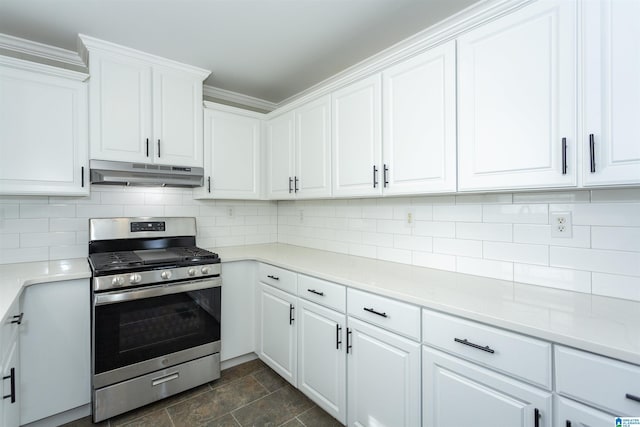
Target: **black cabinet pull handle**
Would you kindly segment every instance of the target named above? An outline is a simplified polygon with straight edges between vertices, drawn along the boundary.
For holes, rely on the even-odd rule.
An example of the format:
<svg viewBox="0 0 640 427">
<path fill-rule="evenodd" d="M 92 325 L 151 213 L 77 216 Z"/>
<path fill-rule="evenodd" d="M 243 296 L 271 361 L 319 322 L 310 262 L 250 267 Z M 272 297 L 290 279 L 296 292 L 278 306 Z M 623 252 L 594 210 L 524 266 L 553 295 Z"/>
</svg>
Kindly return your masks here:
<svg viewBox="0 0 640 427">
<path fill-rule="evenodd" d="M 352 334 L 352 332 L 348 327 L 347 330 L 347 340 L 346 353 L 349 354 L 349 350 L 352 349 L 351 339 L 350 338 Z"/>
<path fill-rule="evenodd" d="M 84 188 L 85 184 L 84 167 L 83 165 L 81 168 L 81 187 Z"/>
<path fill-rule="evenodd" d="M 279 277 L 271 275 L 268 275 L 267 277 L 274 280 L 279 280 Z"/>
<path fill-rule="evenodd" d="M 10 403 L 15 403 L 16 399 L 15 380 L 15 368 L 11 368 L 10 373 L 10 375 L 6 376 L 3 377 L 3 380 L 10 379 L 10 394 L 8 395 L 4 395 L 2 399 L 6 399 L 10 398 L 11 399 Z"/>
<path fill-rule="evenodd" d="M 209 176 L 207 180 L 208 180 L 208 193 L 211 193 L 211 177 Z"/>
<path fill-rule="evenodd" d="M 289 179 L 289 189 L 288 187 L 289 193 L 292 193 L 293 189 L 292 184 L 293 180 L 290 176 Z"/>
<path fill-rule="evenodd" d="M 11 317 L 14 319 L 10 322 L 13 324 L 17 324 L 20 325 L 22 322 L 24 314 L 22 311 L 19 315 L 15 315 Z"/>
<path fill-rule="evenodd" d="M 466 339 L 464 339 L 454 338 L 454 341 L 474 348 L 493 354 L 496 351 L 492 349 L 487 345 L 488 346 L 483 346 L 470 342 Z"/>
<path fill-rule="evenodd" d="M 158 145 L 157 143 L 158 149 L 158 158 L 162 157 L 161 156 L 161 150 L 160 139 L 158 139 Z"/>
<path fill-rule="evenodd" d="M 640 397 L 632 394 L 627 393 L 625 396 L 626 398 L 637 402 L 640 402 Z"/>
<path fill-rule="evenodd" d="M 368 308 L 364 307 L 363 310 L 377 315 L 383 317 L 388 317 L 386 313 L 387 312 L 379 312 L 377 311 L 373 308 Z"/>
<path fill-rule="evenodd" d="M 342 343 L 341 339 L 340 338 L 341 335 L 340 332 L 342 329 L 339 324 L 336 324 L 336 349 L 339 349 L 339 347 Z"/>
<path fill-rule="evenodd" d="M 383 179 L 384 183 L 383 184 L 385 188 L 388 187 L 389 182 L 388 181 L 388 175 L 389 169 L 385 163 L 383 166 Z"/>
<path fill-rule="evenodd" d="M 324 296 L 324 293 L 313 289 L 307 289 L 308 292 L 321 296 Z"/>
<path fill-rule="evenodd" d="M 589 136 L 590 152 L 590 170 L 591 174 L 596 172 L 595 157 L 595 141 L 594 134 L 590 134 Z"/>
<path fill-rule="evenodd" d="M 293 316 L 294 307 L 293 304 L 290 304 L 289 317 L 289 324 L 292 325 L 294 320 L 295 320 Z"/>
<path fill-rule="evenodd" d="M 299 190 L 298 185 L 299 180 L 297 176 L 295 176 L 294 179 L 294 191 L 296 194 Z"/>
<path fill-rule="evenodd" d="M 376 188 L 378 184 L 377 179 L 377 174 L 378 170 L 376 166 L 374 164 L 373 167 L 373 188 Z"/>
<path fill-rule="evenodd" d="M 567 165 L 567 140 L 566 138 L 562 138 L 562 165 L 563 163 L 562 169 L 562 173 L 563 175 L 567 173 L 568 166 Z"/>
<path fill-rule="evenodd" d="M 535 427 L 539 427 L 539 421 L 541 416 L 540 412 L 536 407 L 534 410 L 534 425 Z"/>
<path fill-rule="evenodd" d="M 146 157 L 149 157 L 149 138 L 146 138 Z"/>
<path fill-rule="evenodd" d="M 565 427 L 572 427 L 572 424 L 570 420 L 566 420 L 566 422 Z"/>
</svg>

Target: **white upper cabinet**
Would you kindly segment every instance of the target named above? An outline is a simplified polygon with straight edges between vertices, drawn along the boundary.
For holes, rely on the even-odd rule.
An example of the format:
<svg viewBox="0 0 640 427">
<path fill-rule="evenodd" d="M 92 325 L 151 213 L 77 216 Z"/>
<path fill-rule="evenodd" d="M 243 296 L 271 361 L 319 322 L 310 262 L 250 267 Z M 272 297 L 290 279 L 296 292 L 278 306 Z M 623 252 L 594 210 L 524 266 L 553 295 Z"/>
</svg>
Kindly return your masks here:
<svg viewBox="0 0 640 427">
<path fill-rule="evenodd" d="M 332 93 L 332 183 L 334 196 L 376 196 L 382 194 L 381 129 L 381 76 L 377 74 Z"/>
<path fill-rule="evenodd" d="M 204 111 L 204 158 L 205 180 L 204 187 L 194 189 L 194 197 L 199 198 L 252 199 L 258 199 L 260 195 L 260 142 L 261 120 L 248 112 L 230 107 L 222 106 L 211 103 L 206 103 L 207 107 Z"/>
<path fill-rule="evenodd" d="M 536 2 L 461 35 L 458 40 L 458 186 L 460 190 L 481 190 L 514 189 L 575 186 L 577 177 L 576 164 L 576 6 L 574 1 L 557 0 Z"/>
<path fill-rule="evenodd" d="M 422 193 L 455 192 L 456 188 L 456 106 L 455 41 L 450 41 L 390 68 L 383 72 L 383 163 L 384 194 L 411 194 Z"/>
<path fill-rule="evenodd" d="M 84 81 L 88 75 L 12 58 L 0 57 L 0 194 L 33 195 L 85 195 L 89 192 L 87 142 L 87 86 Z"/>
<path fill-rule="evenodd" d="M 89 84 L 90 98 L 90 155 L 92 159 L 164 164 L 180 166 L 203 166 L 202 105 L 202 81 L 209 75 L 208 71 L 175 62 L 83 35 L 79 35 L 80 39 L 89 53 L 89 66 L 91 77 Z"/>
<path fill-rule="evenodd" d="M 294 112 L 290 112 L 266 122 L 266 135 L 268 143 L 268 194 L 269 198 L 278 200 L 294 198 Z"/>
<path fill-rule="evenodd" d="M 584 19 L 583 23 L 584 51 L 583 71 L 584 81 L 584 121 L 582 134 L 583 142 L 583 182 L 585 186 L 597 185 L 640 184 L 640 127 L 638 123 L 640 116 L 640 25 L 640 2 L 633 0 L 584 1 Z"/>
</svg>

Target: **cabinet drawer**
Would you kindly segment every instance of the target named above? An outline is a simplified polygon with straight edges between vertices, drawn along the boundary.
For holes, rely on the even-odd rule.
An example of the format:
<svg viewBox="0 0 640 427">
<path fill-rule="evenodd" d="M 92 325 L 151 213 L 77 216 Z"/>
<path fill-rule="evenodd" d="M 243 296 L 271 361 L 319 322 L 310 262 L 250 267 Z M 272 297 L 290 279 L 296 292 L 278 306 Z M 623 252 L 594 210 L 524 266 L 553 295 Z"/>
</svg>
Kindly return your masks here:
<svg viewBox="0 0 640 427">
<path fill-rule="evenodd" d="M 549 390 L 552 389 L 551 344 L 546 342 L 448 315 L 423 309 L 422 318 L 423 342 L 462 357 L 517 377 Z"/>
<path fill-rule="evenodd" d="M 420 340 L 420 311 L 419 307 L 397 301 L 381 296 L 353 289 L 347 289 L 347 307 L 349 315 L 358 318 L 387 329 L 402 334 L 415 340 Z"/>
<path fill-rule="evenodd" d="M 275 287 L 295 295 L 297 291 L 297 274 L 293 272 L 267 264 L 259 264 L 259 280 L 264 283 L 269 284 Z"/>
<path fill-rule="evenodd" d="M 16 335 L 18 332 L 19 324 L 11 322 L 15 322 L 20 314 L 19 298 L 9 308 L 4 319 L 0 325 L 0 362 L 4 359 L 11 347 L 11 343 L 15 340 Z"/>
<path fill-rule="evenodd" d="M 302 275 L 298 275 L 298 296 L 328 307 L 338 311 L 344 313 L 346 308 L 346 290 L 344 286 L 329 282 L 309 276 Z"/>
<path fill-rule="evenodd" d="M 640 366 L 634 365 L 589 353 L 559 346 L 555 346 L 556 378 L 556 389 L 558 393 L 587 403 L 620 416 L 637 416 L 640 412 Z"/>
</svg>

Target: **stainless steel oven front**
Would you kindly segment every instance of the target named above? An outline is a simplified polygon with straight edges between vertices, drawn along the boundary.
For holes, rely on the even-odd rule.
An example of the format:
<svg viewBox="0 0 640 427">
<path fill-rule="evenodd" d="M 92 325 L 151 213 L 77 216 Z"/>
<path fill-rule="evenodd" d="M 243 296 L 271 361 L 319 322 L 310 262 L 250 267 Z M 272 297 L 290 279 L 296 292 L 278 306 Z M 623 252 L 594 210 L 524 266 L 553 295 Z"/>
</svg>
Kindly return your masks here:
<svg viewBox="0 0 640 427">
<path fill-rule="evenodd" d="M 221 300 L 221 277 L 209 277 L 195 280 L 154 284 L 136 288 L 92 293 L 92 367 L 93 419 L 97 422 L 218 378 L 220 374 L 219 364 Z"/>
</svg>

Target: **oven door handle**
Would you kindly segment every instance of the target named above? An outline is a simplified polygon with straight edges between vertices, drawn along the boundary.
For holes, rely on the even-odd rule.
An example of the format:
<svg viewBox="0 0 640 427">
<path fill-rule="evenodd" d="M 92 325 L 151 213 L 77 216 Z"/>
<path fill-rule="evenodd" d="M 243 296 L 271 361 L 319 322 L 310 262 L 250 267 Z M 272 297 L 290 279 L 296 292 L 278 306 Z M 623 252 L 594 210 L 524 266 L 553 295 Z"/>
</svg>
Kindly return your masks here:
<svg viewBox="0 0 640 427">
<path fill-rule="evenodd" d="M 116 291 L 102 293 L 94 295 L 94 305 L 97 306 L 110 304 L 172 294 L 194 291 L 221 286 L 222 282 L 221 277 L 212 279 L 192 281 L 179 284 L 165 284 L 137 289 Z"/>
</svg>

